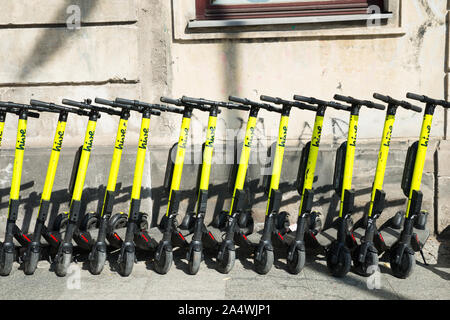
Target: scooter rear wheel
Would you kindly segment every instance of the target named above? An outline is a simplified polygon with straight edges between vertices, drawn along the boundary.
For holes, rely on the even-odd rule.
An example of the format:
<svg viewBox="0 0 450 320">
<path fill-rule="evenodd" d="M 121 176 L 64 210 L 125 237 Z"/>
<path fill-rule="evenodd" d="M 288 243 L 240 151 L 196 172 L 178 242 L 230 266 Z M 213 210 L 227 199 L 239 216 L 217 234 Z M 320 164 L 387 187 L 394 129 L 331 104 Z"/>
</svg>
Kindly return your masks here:
<svg viewBox="0 0 450 320">
<path fill-rule="evenodd" d="M 14 253 L 9 253 L 4 251 L 2 247 L 0 254 L 0 276 L 7 276 L 11 273 L 14 260 Z"/>
<path fill-rule="evenodd" d="M 333 248 L 327 251 L 327 255 L 326 258 L 327 262 L 327 266 L 333 276 L 339 278 L 343 277 L 350 271 L 351 265 L 351 255 L 349 250 L 345 246 L 339 250 L 336 262 L 333 262 L 333 256 L 332 252 Z"/>
<path fill-rule="evenodd" d="M 264 275 L 268 273 L 272 267 L 273 266 L 274 258 L 274 254 L 272 250 L 268 250 L 264 248 L 261 255 L 261 259 L 259 261 L 255 258 L 254 260 L 255 270 L 260 274 Z"/>
<path fill-rule="evenodd" d="M 292 260 L 287 260 L 287 264 L 288 270 L 291 274 L 299 274 L 300 272 L 304 267 L 306 259 L 306 255 L 304 251 L 297 249 L 294 252 Z"/>
<path fill-rule="evenodd" d="M 223 259 L 219 260 L 218 258 L 217 263 L 217 267 L 218 271 L 224 274 L 228 274 L 232 269 L 234 267 L 235 261 L 235 256 L 236 254 L 234 250 L 225 249 L 223 256 Z"/>
<path fill-rule="evenodd" d="M 172 251 L 164 250 L 162 250 L 161 254 L 158 260 L 156 258 L 154 261 L 154 267 L 157 272 L 162 275 L 167 274 L 171 267 L 173 259 L 173 255 Z"/>
<path fill-rule="evenodd" d="M 400 262 L 400 264 L 395 263 L 394 258 L 394 253 L 395 251 L 393 250 L 390 256 L 390 265 L 394 276 L 398 278 L 404 279 L 410 276 L 413 271 L 414 268 L 416 263 L 415 256 L 406 252 L 402 255 Z"/>
<path fill-rule="evenodd" d="M 27 258 L 24 262 L 24 273 L 27 275 L 33 275 L 36 269 L 40 258 L 40 252 L 36 252 L 30 251 L 28 254 Z"/>
<path fill-rule="evenodd" d="M 106 252 L 100 252 L 102 251 L 95 250 L 93 253 L 93 258 L 89 262 L 89 269 L 91 273 L 95 275 L 99 275 L 102 271 L 106 262 Z"/>
<path fill-rule="evenodd" d="M 191 275 L 194 275 L 198 273 L 200 266 L 202 258 L 202 252 L 193 250 L 191 253 L 188 265 L 188 270 Z"/>
<path fill-rule="evenodd" d="M 128 277 L 132 272 L 135 260 L 135 253 L 133 252 L 125 252 L 122 258 L 121 262 L 119 262 L 119 266 L 118 271 L 121 276 Z"/>
<path fill-rule="evenodd" d="M 362 276 L 367 277 L 368 277 L 373 274 L 378 267 L 379 261 L 378 255 L 377 253 L 368 251 L 366 254 L 365 259 L 363 263 L 360 262 L 356 259 L 354 259 L 354 265 L 356 273 L 357 273 Z M 359 253 L 359 246 L 356 252 L 356 257 Z"/>
<path fill-rule="evenodd" d="M 55 268 L 55 272 L 57 276 L 61 277 L 65 277 L 71 263 L 72 258 L 72 254 L 70 253 L 62 253 L 58 260 L 56 261 Z"/>
</svg>

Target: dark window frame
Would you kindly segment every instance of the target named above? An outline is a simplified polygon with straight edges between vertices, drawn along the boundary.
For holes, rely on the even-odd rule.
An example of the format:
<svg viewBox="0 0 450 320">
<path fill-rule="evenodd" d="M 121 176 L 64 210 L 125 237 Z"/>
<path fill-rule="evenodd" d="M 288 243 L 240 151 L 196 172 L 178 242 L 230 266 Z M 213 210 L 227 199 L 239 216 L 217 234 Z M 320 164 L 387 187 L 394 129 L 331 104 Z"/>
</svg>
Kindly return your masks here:
<svg viewBox="0 0 450 320">
<path fill-rule="evenodd" d="M 367 14 L 367 8 L 371 5 L 378 5 L 383 13 L 384 5 L 384 0 L 344 0 L 322 1 L 301 2 L 281 3 L 249 4 L 229 5 L 215 5 L 211 4 L 211 0 L 196 0 L 196 20 L 222 20 L 237 19 L 268 18 L 296 17 L 309 16 L 340 15 Z"/>
</svg>

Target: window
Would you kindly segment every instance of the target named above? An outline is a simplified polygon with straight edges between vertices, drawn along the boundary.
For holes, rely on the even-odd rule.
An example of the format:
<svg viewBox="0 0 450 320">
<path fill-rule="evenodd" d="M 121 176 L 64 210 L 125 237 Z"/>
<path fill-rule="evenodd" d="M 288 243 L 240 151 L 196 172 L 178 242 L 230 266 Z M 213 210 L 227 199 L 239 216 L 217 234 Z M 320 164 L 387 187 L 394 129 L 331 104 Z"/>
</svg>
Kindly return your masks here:
<svg viewBox="0 0 450 320">
<path fill-rule="evenodd" d="M 302 1 L 296 0 L 196 0 L 196 20 L 217 20 L 240 19 L 263 18 L 274 18 L 312 16 L 335 15 L 368 14 L 368 6 L 377 5 L 383 13 L 384 5 L 384 0 L 340 0 L 316 1 L 306 0 Z"/>
</svg>

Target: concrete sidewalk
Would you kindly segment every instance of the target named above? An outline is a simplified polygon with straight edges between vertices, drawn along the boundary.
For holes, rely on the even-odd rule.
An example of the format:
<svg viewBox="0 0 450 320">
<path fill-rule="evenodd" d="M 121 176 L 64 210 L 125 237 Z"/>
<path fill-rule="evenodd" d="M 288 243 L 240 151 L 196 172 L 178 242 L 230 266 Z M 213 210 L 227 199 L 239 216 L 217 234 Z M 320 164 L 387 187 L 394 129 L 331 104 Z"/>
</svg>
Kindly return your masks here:
<svg viewBox="0 0 450 320">
<path fill-rule="evenodd" d="M 351 272 L 343 279 L 337 279 L 330 276 L 323 256 L 309 256 L 306 266 L 299 275 L 291 275 L 285 269 L 285 260 L 281 259 L 276 262 L 274 268 L 265 276 L 258 275 L 252 268 L 252 261 L 247 259 L 237 260 L 234 268 L 230 274 L 224 275 L 214 270 L 214 261 L 207 257 L 198 274 L 194 276 L 187 274 L 184 253 L 178 250 L 175 255 L 175 263 L 167 275 L 160 275 L 155 272 L 150 264 L 140 260 L 135 266 L 131 276 L 125 279 L 112 270 L 108 263 L 101 275 L 94 276 L 84 269 L 81 262 L 75 263 L 71 274 L 65 278 L 58 278 L 50 269 L 49 262 L 41 261 L 34 276 L 25 276 L 16 263 L 10 276 L 0 278 L 0 299 L 172 299 L 229 299 L 233 300 L 250 299 L 359 299 L 450 299 L 450 242 L 439 242 L 434 238 L 430 238 L 425 248 L 426 259 L 429 265 L 425 266 L 421 257 L 417 254 L 417 265 L 411 277 L 405 280 L 398 279 L 392 276 L 388 264 L 384 262 L 380 263 L 379 289 L 369 290 L 368 285 L 372 287 L 377 284 L 377 279 L 368 279 Z"/>
</svg>

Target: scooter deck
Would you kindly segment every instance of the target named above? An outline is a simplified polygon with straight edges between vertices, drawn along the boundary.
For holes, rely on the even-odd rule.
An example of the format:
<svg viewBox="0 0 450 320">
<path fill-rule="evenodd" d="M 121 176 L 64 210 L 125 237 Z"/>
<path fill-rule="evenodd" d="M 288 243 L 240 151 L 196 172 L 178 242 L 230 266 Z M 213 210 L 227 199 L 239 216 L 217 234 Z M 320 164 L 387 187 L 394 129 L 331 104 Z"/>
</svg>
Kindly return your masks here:
<svg viewBox="0 0 450 320">
<path fill-rule="evenodd" d="M 333 241 L 337 239 L 338 230 L 334 227 L 330 227 L 330 228 L 323 230 L 315 236 L 316 240 L 320 246 L 324 247 L 328 247 Z"/>
<path fill-rule="evenodd" d="M 207 228 L 208 238 L 205 238 L 209 240 L 206 243 L 205 241 L 205 246 L 212 248 L 217 246 L 218 244 L 222 242 L 223 237 L 225 236 L 225 232 L 217 228 L 210 226 L 208 227 Z"/>
<path fill-rule="evenodd" d="M 354 237 L 359 243 L 361 242 L 361 238 L 363 238 L 365 234 L 365 229 L 361 227 L 356 229 L 352 232 Z"/>
<path fill-rule="evenodd" d="M 379 231 L 385 245 L 389 248 L 391 248 L 398 240 L 402 231 L 402 229 L 395 229 L 391 227 L 386 227 Z M 420 245 L 421 249 L 422 248 L 428 239 L 430 233 L 428 229 L 424 229 L 424 230 L 413 228 L 413 235 L 415 235 L 417 241 Z"/>
</svg>

